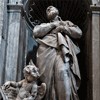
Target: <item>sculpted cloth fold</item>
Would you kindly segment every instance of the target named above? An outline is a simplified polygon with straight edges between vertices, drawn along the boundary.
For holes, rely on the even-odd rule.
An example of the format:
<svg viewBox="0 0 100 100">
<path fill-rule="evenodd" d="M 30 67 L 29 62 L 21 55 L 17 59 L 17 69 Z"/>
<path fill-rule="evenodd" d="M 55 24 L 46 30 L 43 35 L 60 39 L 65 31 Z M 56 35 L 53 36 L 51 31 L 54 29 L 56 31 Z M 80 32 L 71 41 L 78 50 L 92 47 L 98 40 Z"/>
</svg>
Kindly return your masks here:
<svg viewBox="0 0 100 100">
<path fill-rule="evenodd" d="M 45 24 L 46 23 L 39 25 L 35 27 L 33 31 L 34 35 L 34 36 L 38 38 L 37 41 L 39 43 L 39 47 L 37 51 L 37 65 L 39 69 L 41 75 L 40 80 L 45 83 L 46 83 L 47 87 L 45 98 L 42 100 L 79 100 L 77 93 L 77 91 L 79 87 L 81 78 L 80 75 L 79 67 L 76 55 L 80 52 L 79 48 L 75 45 L 68 35 L 66 34 L 62 35 L 64 34 L 60 32 L 54 33 L 51 32 L 55 29 L 50 27 L 49 28 L 49 23 Z M 67 29 L 67 32 L 71 33 L 69 34 L 79 34 L 79 31 L 81 35 L 81 31 L 78 26 L 77 26 L 73 24 L 69 21 L 67 21 L 65 22 L 69 25 L 69 29 Z M 47 31 L 47 28 L 51 29 L 53 30 L 49 31 L 51 30 Z M 44 29 L 46 30 L 41 30 Z M 77 39 L 77 35 L 76 36 Z M 65 28 L 66 30 L 66 27 Z"/>
</svg>

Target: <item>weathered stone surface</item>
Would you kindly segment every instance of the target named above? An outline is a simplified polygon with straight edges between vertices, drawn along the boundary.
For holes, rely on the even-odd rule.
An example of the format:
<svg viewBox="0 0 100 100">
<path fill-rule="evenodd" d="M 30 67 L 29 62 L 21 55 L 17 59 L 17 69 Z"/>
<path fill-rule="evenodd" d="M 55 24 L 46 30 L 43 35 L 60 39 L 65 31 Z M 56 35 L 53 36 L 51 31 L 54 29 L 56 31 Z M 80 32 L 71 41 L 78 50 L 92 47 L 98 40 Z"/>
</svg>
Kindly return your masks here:
<svg viewBox="0 0 100 100">
<path fill-rule="evenodd" d="M 93 12 L 92 17 L 92 84 L 93 96 L 93 100 L 99 100 L 100 98 L 100 11 L 96 12 Z"/>
<path fill-rule="evenodd" d="M 26 66 L 23 70 L 23 73 L 25 78 L 22 80 L 18 82 L 12 81 L 7 81 L 4 85 L 0 87 L 0 93 L 2 94 L 3 100 L 23 100 L 21 99 L 26 100 L 41 100 L 44 96 L 46 92 L 46 85 L 45 83 L 41 83 L 41 84 L 39 87 L 37 84 L 38 79 L 40 76 L 39 71 L 38 73 L 38 69 L 32 62 L 31 60 L 30 63 L 30 64 Z M 8 99 L 3 99 L 6 98 Z"/>
<path fill-rule="evenodd" d="M 10 11 L 10 8 L 7 13 L 7 0 L 0 0 L 0 7 L 1 7 L 0 10 L 0 37 L 2 40 L 0 42 L 1 43 L 0 46 L 0 85 L 4 83 L 5 81 L 10 80 L 21 80 L 22 76 L 22 70 L 25 64 L 27 49 L 26 51 L 27 45 L 28 31 L 26 32 L 27 28 L 26 30 L 25 20 L 22 18 L 21 14 L 21 10 L 20 12 L 18 11 Z M 18 1 L 19 0 L 9 0 L 9 3 L 12 4 L 16 4 L 17 1 L 18 3 L 19 5 L 21 2 L 21 0 Z M 1 8 L 3 8 L 4 6 L 4 10 L 2 9 Z"/>
<path fill-rule="evenodd" d="M 0 43 L 1 45 L 2 34 L 3 24 L 3 20 L 4 8 L 4 0 L 0 0 Z"/>
<path fill-rule="evenodd" d="M 100 0 L 92 0 L 92 4 L 98 4 L 96 3 L 100 2 Z"/>
<path fill-rule="evenodd" d="M 20 26 L 20 13 L 9 13 L 9 17 L 8 30 L 8 34 L 7 45 L 8 43 L 7 48 L 6 60 L 5 73 L 5 80 L 16 80 L 17 71 L 17 67 L 18 53 L 19 38 Z"/>
<path fill-rule="evenodd" d="M 22 69 L 25 62 L 27 50 L 26 50 L 28 43 L 27 39 L 26 41 L 26 36 L 28 39 L 28 35 L 29 34 L 26 34 L 26 30 L 24 26 L 23 28 L 24 22 L 24 21 L 21 17 L 19 12 L 17 15 L 14 11 L 14 15 L 12 12 L 12 14 L 8 13 L 10 17 L 6 18 L 4 17 L 8 15 L 3 14 L 8 12 L 3 10 L 7 8 L 4 8 L 6 4 L 3 3 L 7 1 L 8 0 L 0 0 L 0 84 L 2 84 L 5 79 L 4 80 L 4 76 L 6 77 L 6 81 L 7 80 L 11 79 L 16 80 L 20 80 L 22 76 Z M 100 91 L 99 87 L 100 81 L 100 63 L 99 65 L 100 57 L 100 52 L 99 54 L 100 48 L 100 28 L 100 14 L 93 14 L 92 21 L 92 28 L 90 24 L 89 32 L 87 32 L 86 37 L 86 48 L 84 49 L 88 50 L 86 52 L 86 60 L 84 60 L 88 62 L 84 62 L 87 64 L 88 79 L 87 83 L 89 87 L 88 86 L 88 90 L 87 94 L 89 98 L 86 99 L 89 100 L 99 100 Z M 21 0 L 9 0 L 9 3 L 13 3 L 14 4 L 17 2 L 21 2 Z M 92 1 L 93 5 L 94 4 L 98 2 L 98 0 L 89 0 L 87 1 Z M 6 32 L 7 30 L 5 26 L 7 26 L 5 25 L 9 26 L 8 32 Z M 6 34 L 5 35 L 4 39 L 2 39 L 2 34 Z M 7 37 L 7 39 L 5 38 L 7 34 L 11 35 Z M 5 65 L 6 67 L 6 73 L 7 71 L 6 76 L 5 75 Z M 8 25 L 6 20 L 8 20 Z M 18 18 L 19 15 L 19 20 Z M 16 20 L 17 18 L 17 22 Z M 9 21 L 10 19 L 10 23 Z M 21 22 L 21 26 L 20 24 Z M 91 31 L 92 29 L 92 33 Z M 7 46 L 6 44 L 7 42 Z M 12 43 L 12 47 L 11 45 Z M 92 44 L 92 48 L 91 46 Z M 15 16 L 16 15 L 18 16 Z M 18 29 L 20 30 L 17 30 Z M 28 33 L 28 30 L 27 32 Z"/>
<path fill-rule="evenodd" d="M 0 0 L 0 84 L 2 84 L 4 79 L 4 71 L 5 57 L 6 43 L 7 27 L 7 13 L 6 4 L 7 0 Z"/>
</svg>

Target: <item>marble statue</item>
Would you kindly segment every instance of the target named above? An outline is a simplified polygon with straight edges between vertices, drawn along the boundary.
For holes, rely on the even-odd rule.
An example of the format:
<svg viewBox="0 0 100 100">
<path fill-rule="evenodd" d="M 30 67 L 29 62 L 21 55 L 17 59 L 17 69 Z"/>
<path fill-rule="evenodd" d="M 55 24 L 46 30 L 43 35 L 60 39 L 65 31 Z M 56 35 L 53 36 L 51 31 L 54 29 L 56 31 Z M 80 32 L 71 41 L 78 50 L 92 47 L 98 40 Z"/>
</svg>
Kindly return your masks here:
<svg viewBox="0 0 100 100">
<path fill-rule="evenodd" d="M 40 100 L 44 97 L 46 90 L 46 85 L 47 84 L 43 83 L 39 86 L 37 84 L 37 80 L 40 76 L 39 71 L 38 73 L 38 68 L 34 65 L 27 65 L 23 70 L 24 75 L 25 79 L 21 80 L 20 82 L 8 81 L 2 86 L 2 89 L 8 99 L 6 100 Z"/>
<path fill-rule="evenodd" d="M 77 95 L 77 90 L 79 89 L 81 77 L 80 74 L 79 67 L 76 55 L 80 52 L 80 50 L 78 46 L 74 44 L 75 43 L 71 40 L 72 38 L 77 39 L 81 38 L 82 34 L 82 33 L 81 29 L 70 21 L 69 20 L 63 21 L 59 15 L 59 13 L 58 9 L 52 6 L 50 6 L 46 9 L 46 13 L 47 17 L 50 22 L 46 23 L 43 23 L 39 25 L 36 25 L 33 30 L 33 35 L 36 39 L 39 45 L 37 52 L 37 63 L 36 65 L 38 66 L 40 75 L 40 81 L 44 83 L 46 83 L 46 94 L 43 100 L 79 100 L 78 93 Z"/>
</svg>

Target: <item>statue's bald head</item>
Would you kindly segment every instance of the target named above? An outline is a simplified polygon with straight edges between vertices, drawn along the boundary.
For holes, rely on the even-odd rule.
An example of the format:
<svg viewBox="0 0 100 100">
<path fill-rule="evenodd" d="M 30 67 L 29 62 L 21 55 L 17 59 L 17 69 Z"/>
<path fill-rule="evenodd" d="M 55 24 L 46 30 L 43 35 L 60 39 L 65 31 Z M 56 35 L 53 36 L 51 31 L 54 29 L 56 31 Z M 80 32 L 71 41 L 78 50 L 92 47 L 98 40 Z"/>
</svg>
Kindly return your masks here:
<svg viewBox="0 0 100 100">
<path fill-rule="evenodd" d="M 59 12 L 57 8 L 53 6 L 49 6 L 46 10 L 47 17 L 49 20 L 53 20 L 55 17 L 59 15 Z"/>
</svg>

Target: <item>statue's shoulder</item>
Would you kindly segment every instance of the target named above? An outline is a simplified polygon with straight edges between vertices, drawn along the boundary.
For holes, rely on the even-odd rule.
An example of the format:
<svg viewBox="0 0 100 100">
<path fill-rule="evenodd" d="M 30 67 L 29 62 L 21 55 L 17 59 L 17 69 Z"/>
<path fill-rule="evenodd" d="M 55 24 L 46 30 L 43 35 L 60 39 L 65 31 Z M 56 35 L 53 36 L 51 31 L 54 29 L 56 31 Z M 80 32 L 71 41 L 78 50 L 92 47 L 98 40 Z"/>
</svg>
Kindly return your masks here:
<svg viewBox="0 0 100 100">
<path fill-rule="evenodd" d="M 64 21 L 67 23 L 73 23 L 69 20 Z"/>
<path fill-rule="evenodd" d="M 50 23 L 42 23 L 40 24 L 35 26 L 35 27 L 39 27 L 48 25 Z"/>
<path fill-rule="evenodd" d="M 46 25 L 50 22 L 46 23 L 42 23 L 39 25 Z"/>
<path fill-rule="evenodd" d="M 65 22 L 71 22 L 69 20 L 65 20 Z"/>
</svg>

